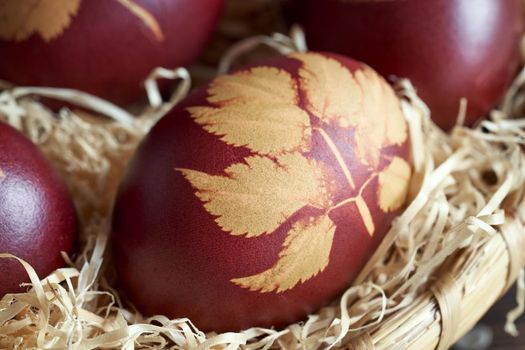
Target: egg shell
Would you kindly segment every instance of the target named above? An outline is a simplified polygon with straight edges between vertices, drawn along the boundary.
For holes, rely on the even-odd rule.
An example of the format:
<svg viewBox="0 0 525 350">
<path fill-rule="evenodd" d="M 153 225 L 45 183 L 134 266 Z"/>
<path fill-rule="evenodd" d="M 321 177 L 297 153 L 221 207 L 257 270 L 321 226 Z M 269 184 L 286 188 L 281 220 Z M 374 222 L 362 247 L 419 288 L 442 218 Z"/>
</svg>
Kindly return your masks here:
<svg viewBox="0 0 525 350">
<path fill-rule="evenodd" d="M 347 288 L 380 242 L 403 205 L 410 176 L 408 131 L 398 100 L 390 86 L 369 67 L 345 57 L 326 53 L 310 53 L 278 57 L 218 78 L 208 85 L 197 89 L 157 124 L 141 144 L 121 184 L 114 214 L 113 255 L 120 286 L 126 296 L 146 315 L 164 314 L 170 317 L 188 317 L 202 330 L 223 332 L 255 326 L 278 327 L 297 321 L 333 300 Z M 385 212 L 379 207 L 379 196 L 391 204 Z M 389 167 L 400 171 L 387 172 Z M 361 147 L 357 152 L 357 138 Z"/>
<path fill-rule="evenodd" d="M 491 109 L 497 105 L 516 73 L 520 62 L 519 44 L 523 31 L 523 9 L 521 0 L 485 0 L 475 1 L 453 0 L 371 0 L 367 1 L 319 0 L 291 0 L 287 12 L 291 22 L 297 21 L 304 27 L 309 48 L 316 50 L 328 50 L 353 57 L 367 63 L 384 76 L 406 77 L 411 79 L 423 100 L 431 107 L 433 120 L 446 131 L 454 126 L 460 109 L 460 99 L 464 97 L 468 100 L 466 124 L 471 126 L 478 118 L 487 116 Z"/>
<path fill-rule="evenodd" d="M 61 255 L 62 251 L 72 256 L 75 247 L 77 224 L 75 211 L 71 199 L 65 186 L 55 170 L 37 147 L 16 130 L 0 122 L 0 253 L 10 253 L 30 263 L 40 278 L 44 278 L 56 269 L 64 266 L 65 262 Z M 15 259 L 0 259 L 0 298 L 8 293 L 18 292 L 23 290 L 19 285 L 30 280 L 24 268 Z"/>
<path fill-rule="evenodd" d="M 0 78 L 19 85 L 62 87 L 77 89 L 102 97 L 116 103 L 125 105 L 133 103 L 145 96 L 143 81 L 154 67 L 174 68 L 188 65 L 195 60 L 211 36 L 223 6 L 223 0 L 66 0 L 30 2 L 23 0 L 0 5 Z M 132 3 L 134 8 L 144 14 L 142 18 L 121 3 Z M 24 19 L 20 24 L 9 20 L 13 15 Z M 24 16 L 31 11 L 35 12 L 35 18 Z M 21 28 L 16 32 L 12 27 Z"/>
</svg>

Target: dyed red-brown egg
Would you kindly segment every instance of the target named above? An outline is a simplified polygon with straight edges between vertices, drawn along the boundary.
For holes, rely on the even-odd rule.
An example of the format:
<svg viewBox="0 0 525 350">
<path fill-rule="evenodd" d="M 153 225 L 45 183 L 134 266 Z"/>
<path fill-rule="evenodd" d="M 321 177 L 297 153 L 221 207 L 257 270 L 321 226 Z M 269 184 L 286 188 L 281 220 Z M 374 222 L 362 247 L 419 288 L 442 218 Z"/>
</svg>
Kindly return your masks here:
<svg viewBox="0 0 525 350">
<path fill-rule="evenodd" d="M 523 15 L 521 0 L 483 0 L 475 1 L 453 0 L 299 0 L 293 0 L 289 10 L 290 17 L 304 26 L 309 47 L 316 50 L 327 50 L 347 55 L 366 62 L 385 77 L 392 75 L 411 78 L 420 95 L 430 107 L 434 121 L 445 130 L 455 125 L 460 107 L 460 101 L 464 96 L 468 101 L 466 124 L 471 125 L 479 118 L 487 115 L 497 104 L 516 73 L 520 61 L 519 44 L 523 29 Z"/>
<path fill-rule="evenodd" d="M 158 66 L 169 68 L 188 65 L 195 60 L 212 33 L 222 8 L 223 0 L 71 0 L 38 1 L 19 0 L 0 3 L 0 78 L 19 85 L 31 85 L 74 88 L 88 92 L 120 104 L 130 104 L 145 95 L 143 82 L 152 69 Z"/>
<path fill-rule="evenodd" d="M 44 278 L 56 269 L 66 265 L 60 252 L 73 253 L 76 240 L 76 216 L 72 202 L 65 186 L 57 173 L 46 158 L 41 153 L 38 148 L 16 130 L 0 122 L 0 253 L 9 253 L 25 260 L 31 264 L 40 278 Z M 0 259 L 0 298 L 8 293 L 21 291 L 20 284 L 30 280 L 21 264 L 13 259 Z"/>
<path fill-rule="evenodd" d="M 253 326 L 279 327 L 301 319 L 334 299 L 348 287 L 383 237 L 405 200 L 410 176 L 408 129 L 398 100 L 391 87 L 369 67 L 345 57 L 326 53 L 296 53 L 263 62 L 217 78 L 207 86 L 198 89 L 156 125 L 140 147 L 130 166 L 120 189 L 115 210 L 113 243 L 115 263 L 123 292 L 145 314 L 165 314 L 171 317 L 189 317 L 200 329 L 219 331 L 237 330 Z"/>
</svg>

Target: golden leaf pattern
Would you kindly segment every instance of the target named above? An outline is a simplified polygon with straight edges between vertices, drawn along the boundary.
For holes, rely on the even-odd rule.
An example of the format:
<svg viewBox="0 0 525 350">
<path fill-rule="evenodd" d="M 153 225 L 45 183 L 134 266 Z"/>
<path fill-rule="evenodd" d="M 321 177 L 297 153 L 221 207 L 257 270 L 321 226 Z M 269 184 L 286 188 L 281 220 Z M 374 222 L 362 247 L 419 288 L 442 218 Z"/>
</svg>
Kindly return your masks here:
<svg viewBox="0 0 525 350">
<path fill-rule="evenodd" d="M 194 121 L 209 133 L 215 135 L 228 145 L 248 148 L 253 154 L 227 167 L 222 175 L 211 175 L 197 170 L 181 168 L 177 169 L 195 189 L 195 195 L 201 200 L 206 211 L 215 217 L 215 221 L 222 230 L 236 236 L 254 237 L 275 232 L 286 222 L 291 225 L 277 261 L 268 269 L 252 276 L 233 278 L 230 282 L 252 291 L 281 293 L 316 276 L 328 266 L 333 240 L 337 227 L 330 217 L 332 211 L 354 202 L 368 234 L 374 235 L 376 228 L 371 209 L 361 194 L 374 177 L 378 177 L 377 205 L 385 212 L 398 209 L 405 200 L 410 170 L 408 163 L 397 157 L 381 171 L 379 167 L 383 148 L 404 143 L 409 135 L 397 97 L 385 81 L 365 65 L 353 73 L 336 59 L 313 53 L 297 53 L 289 56 L 302 62 L 297 79 L 283 69 L 262 66 L 217 78 L 208 88 L 207 106 L 194 106 L 187 109 Z M 354 131 L 354 152 L 371 177 L 358 188 L 344 155 L 328 131 L 322 128 L 325 124 Z M 324 147 L 356 196 L 334 203 L 335 195 L 331 177 L 324 160 L 314 160 L 307 156 L 311 150 L 313 133 L 318 135 L 316 147 Z M 316 214 L 294 218 L 294 214 L 306 207 L 316 210 Z"/>
<path fill-rule="evenodd" d="M 300 220 L 295 223 L 289 232 L 285 241 L 277 263 L 269 269 L 259 274 L 242 278 L 233 279 L 232 282 L 244 288 L 248 288 L 252 291 L 269 292 L 275 291 L 282 292 L 293 288 L 298 282 L 304 282 L 320 273 L 327 267 L 336 227 L 332 220 L 326 215 L 308 220 Z"/>
<path fill-rule="evenodd" d="M 316 53 L 298 53 L 290 56 L 303 62 L 303 66 L 299 71 L 301 85 L 305 90 L 309 110 L 325 123 L 332 124 L 345 128 L 356 127 L 355 136 L 357 155 L 364 164 L 377 168 L 382 148 L 393 145 L 399 145 L 405 142 L 408 136 L 406 123 L 400 107 L 399 101 L 392 89 L 382 78 L 367 66 L 353 73 L 336 60 Z"/>
<path fill-rule="evenodd" d="M 245 158 L 246 163 L 233 164 L 225 170 L 226 176 L 214 176 L 198 171 L 187 169 L 178 169 L 197 190 L 196 195 L 204 204 L 205 209 L 213 215 L 217 216 L 216 222 L 223 230 L 229 232 L 233 235 L 246 235 L 252 237 L 275 231 L 279 226 L 298 210 L 307 205 L 318 207 L 326 207 L 328 203 L 328 193 L 323 181 L 323 176 L 320 165 L 298 153 L 284 155 L 278 158 L 277 162 L 269 158 L 257 156 Z"/>
<path fill-rule="evenodd" d="M 218 107 L 192 107 L 187 109 L 197 123 L 203 126 L 206 131 L 221 137 L 221 140 L 231 145 L 239 147 L 244 146 L 259 154 L 279 154 L 284 152 L 297 151 L 303 152 L 309 149 L 312 133 L 307 113 L 297 106 L 297 86 L 289 74 L 276 68 L 264 67 L 258 67 L 245 72 L 219 77 L 212 84 L 209 90 L 211 95 L 207 100 Z"/>
<path fill-rule="evenodd" d="M 77 15 L 82 0 L 7 0 L 5 1 L 0 1 L 0 39 L 7 40 L 22 41 L 34 34 L 39 34 L 44 41 L 49 41 L 59 36 L 70 25 L 73 16 Z"/>
<path fill-rule="evenodd" d="M 209 96 L 208 101 L 223 107 L 229 105 L 250 105 L 253 103 L 274 104 L 295 105 L 298 100 L 298 93 L 296 83 L 289 73 L 278 68 L 261 66 L 263 67 L 255 67 L 247 71 L 242 71 L 237 73 L 220 76 L 213 81 L 208 89 Z"/>
<path fill-rule="evenodd" d="M 366 68 L 355 73 L 356 78 L 360 83 L 367 96 L 362 106 L 362 115 L 368 119 L 358 124 L 355 134 L 355 139 L 358 156 L 363 163 L 377 169 L 380 160 L 380 156 L 382 148 L 394 145 L 401 145 L 407 140 L 408 136 L 407 126 L 400 105 L 399 101 L 394 92 L 382 78 L 369 68 Z"/>
<path fill-rule="evenodd" d="M 289 74 L 279 69 L 267 67 L 258 67 L 245 72 L 219 77 L 212 84 L 209 90 L 210 96 L 207 100 L 218 107 L 190 107 L 188 110 L 197 123 L 203 126 L 205 130 L 220 137 L 222 141 L 237 147 L 244 146 L 257 153 L 265 155 L 275 155 L 285 152 L 296 151 L 303 152 L 309 149 L 310 145 L 312 132 L 308 115 L 305 111 L 297 106 L 298 95 L 296 84 Z"/>
<path fill-rule="evenodd" d="M 379 175 L 378 199 L 380 208 L 385 212 L 390 212 L 398 209 L 405 203 L 409 188 L 409 182 L 411 175 L 411 166 L 403 159 L 398 157 L 394 157 L 391 163 Z"/>
<path fill-rule="evenodd" d="M 308 109 L 327 124 L 332 123 L 344 128 L 355 127 L 361 121 L 361 103 L 350 104 L 349 101 L 361 101 L 364 99 L 363 90 L 355 79 L 352 73 L 337 60 L 315 53 L 297 53 L 290 56 L 301 61 L 303 65 L 299 72 L 300 82 L 306 93 Z"/>
<path fill-rule="evenodd" d="M 135 16 L 152 32 L 156 39 L 156 40 L 160 41 L 164 40 L 164 35 L 160 26 L 157 20 L 151 13 L 141 6 L 132 0 L 116 0 L 127 9 Z"/>
</svg>

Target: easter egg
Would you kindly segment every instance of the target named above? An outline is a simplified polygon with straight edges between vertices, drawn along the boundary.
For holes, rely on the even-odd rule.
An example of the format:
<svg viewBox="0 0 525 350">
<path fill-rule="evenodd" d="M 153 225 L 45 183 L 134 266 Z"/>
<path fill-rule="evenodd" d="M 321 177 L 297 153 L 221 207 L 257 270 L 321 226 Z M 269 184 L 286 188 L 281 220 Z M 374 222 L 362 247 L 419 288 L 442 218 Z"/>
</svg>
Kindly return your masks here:
<svg viewBox="0 0 525 350">
<path fill-rule="evenodd" d="M 280 327 L 299 320 L 333 300 L 347 288 L 380 242 L 404 204 L 411 174 L 408 130 L 398 99 L 390 86 L 368 66 L 338 55 L 312 52 L 280 56 L 216 78 L 208 85 L 197 89 L 155 126 L 138 149 L 122 182 L 115 207 L 112 242 L 119 283 L 125 295 L 146 315 L 163 314 L 172 317 L 189 317 L 201 330 L 222 332 L 253 327 Z"/>
<path fill-rule="evenodd" d="M 143 81 L 155 67 L 175 68 L 188 65 L 194 61 L 204 47 L 213 31 L 223 5 L 223 0 L 52 0 L 18 0 L 3 2 L 0 6 L 0 78 L 19 85 L 62 87 L 82 90 L 120 104 L 130 104 L 145 95 Z"/>
<path fill-rule="evenodd" d="M 32 265 L 40 278 L 44 278 L 56 269 L 65 265 L 61 252 L 71 255 L 74 251 L 76 239 L 76 216 L 73 205 L 66 188 L 59 176 L 49 162 L 41 153 L 37 147 L 16 130 L 0 122 L 0 253 L 9 253 L 23 259 Z M 22 290 L 19 285 L 30 280 L 24 268 L 15 259 L 0 259 L 0 298 L 7 293 L 18 292 Z"/>
<path fill-rule="evenodd" d="M 410 78 L 422 98 L 430 107 L 433 120 L 444 129 L 449 129 L 455 125 L 460 107 L 460 100 L 466 97 L 468 104 L 465 121 L 469 126 L 481 117 L 487 116 L 492 108 L 496 106 L 515 75 L 520 61 L 519 45 L 523 29 L 523 13 L 521 0 L 485 0 L 475 1 L 453 0 L 299 0 L 292 0 L 288 12 L 290 18 L 304 26 L 308 45 L 311 49 L 333 51 L 353 57 L 367 63 L 385 77 L 393 76 Z"/>
</svg>

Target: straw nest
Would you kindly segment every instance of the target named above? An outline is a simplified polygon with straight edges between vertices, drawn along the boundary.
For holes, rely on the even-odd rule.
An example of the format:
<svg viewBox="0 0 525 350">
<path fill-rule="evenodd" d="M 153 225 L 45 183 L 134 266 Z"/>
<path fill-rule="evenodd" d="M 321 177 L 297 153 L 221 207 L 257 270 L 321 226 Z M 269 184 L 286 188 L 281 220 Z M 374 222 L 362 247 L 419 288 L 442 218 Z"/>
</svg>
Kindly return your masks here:
<svg viewBox="0 0 525 350">
<path fill-rule="evenodd" d="M 407 80 L 399 80 L 396 85 L 410 129 L 415 172 L 412 184 L 410 202 L 403 214 L 396 219 L 383 243 L 354 284 L 337 300 L 302 322 L 279 330 L 255 328 L 238 333 L 204 334 L 187 319 L 171 320 L 161 315 L 145 318 L 124 301 L 111 286 L 114 278 L 106 248 L 111 225 L 111 209 L 120 177 L 135 148 L 154 123 L 189 91 L 190 76 L 185 69 L 156 69 L 146 84 L 150 104 L 135 115 L 102 101 L 75 91 L 44 88 L 5 87 L 0 92 L 0 119 L 18 128 L 36 143 L 61 172 L 74 198 L 81 224 L 82 251 L 75 261 L 41 280 L 27 263 L 21 261 L 31 280 L 26 293 L 7 295 L 0 301 L 0 348 L 92 349 L 96 348 L 203 349 L 341 348 L 354 349 L 446 349 L 470 329 L 483 314 L 517 279 L 520 295 L 517 308 L 508 314 L 507 332 L 516 333 L 513 322 L 525 308 L 524 238 L 525 202 L 525 155 L 521 145 L 525 143 L 525 72 L 520 73 L 500 107 L 475 129 L 458 127 L 446 135 L 430 121 L 428 109 Z M 247 18 L 262 6 L 269 15 L 262 25 L 280 27 L 271 15 L 276 9 L 265 1 L 238 1 L 229 11 L 229 15 L 202 64 L 192 69 L 192 76 L 199 80 L 214 74 L 209 64 L 219 57 L 220 46 L 254 33 L 239 18 Z M 221 67 L 226 70 L 230 64 L 257 54 L 256 45 L 263 43 L 283 52 L 305 49 L 300 32 L 294 32 L 291 38 L 281 35 L 255 37 L 236 46 L 225 55 Z M 38 102 L 38 96 L 53 97 L 90 108 L 94 113 L 64 109 L 57 114 L 51 112 Z M 155 82 L 158 77 L 173 79 L 178 86 L 170 101 L 161 102 Z M 15 258 L 1 253 L 1 258 Z"/>
</svg>

